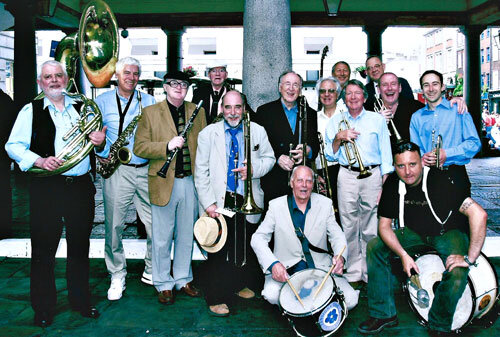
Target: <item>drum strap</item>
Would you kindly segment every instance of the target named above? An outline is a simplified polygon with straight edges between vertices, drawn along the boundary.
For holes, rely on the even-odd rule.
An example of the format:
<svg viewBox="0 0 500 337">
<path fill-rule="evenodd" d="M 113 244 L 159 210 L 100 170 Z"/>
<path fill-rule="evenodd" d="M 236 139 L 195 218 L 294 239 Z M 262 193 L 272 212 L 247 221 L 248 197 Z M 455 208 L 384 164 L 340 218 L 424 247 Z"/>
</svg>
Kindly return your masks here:
<svg viewBox="0 0 500 337">
<path fill-rule="evenodd" d="M 451 209 L 449 213 L 445 220 L 443 221 L 439 218 L 435 212 L 428 194 L 427 181 L 428 176 L 430 168 L 426 166 L 423 167 L 423 172 L 422 191 L 423 191 L 431 211 L 436 220 L 443 226 L 448 220 L 452 213 Z M 399 194 L 399 224 L 401 228 L 404 228 L 404 200 L 406 193 L 406 187 L 405 183 L 401 180 L 399 180 L 399 186 L 398 190 Z"/>
</svg>

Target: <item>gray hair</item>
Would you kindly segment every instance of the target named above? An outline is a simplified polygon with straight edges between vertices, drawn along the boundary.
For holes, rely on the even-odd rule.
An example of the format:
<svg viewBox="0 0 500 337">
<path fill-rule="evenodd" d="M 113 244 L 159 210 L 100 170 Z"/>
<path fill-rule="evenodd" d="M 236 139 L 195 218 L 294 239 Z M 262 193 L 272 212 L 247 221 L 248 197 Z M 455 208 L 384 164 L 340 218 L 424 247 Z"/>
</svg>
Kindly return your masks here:
<svg viewBox="0 0 500 337">
<path fill-rule="evenodd" d="M 281 81 L 284 76 L 291 73 L 294 74 L 299 77 L 301 89 L 303 84 L 303 79 L 301 75 L 292 70 L 285 70 L 279 77 L 278 86 L 281 85 Z"/>
<path fill-rule="evenodd" d="M 115 73 L 120 73 L 126 65 L 131 65 L 136 66 L 138 67 L 139 75 L 140 77 L 141 73 L 141 66 L 140 62 L 136 59 L 132 57 L 123 57 L 125 58 L 121 58 L 116 64 Z"/>
<path fill-rule="evenodd" d="M 293 168 L 290 178 L 290 182 L 294 180 L 296 173 L 296 171 L 300 168 L 305 168 L 310 172 L 314 183 L 315 177 L 314 171 L 309 167 L 304 165 L 298 165 Z"/>
<path fill-rule="evenodd" d="M 345 97 L 345 93 L 346 89 L 349 85 L 355 85 L 362 89 L 363 91 L 364 98 L 367 99 L 368 97 L 368 92 L 364 84 L 360 81 L 356 79 L 352 79 L 347 82 L 346 82 L 344 87 L 342 91 L 342 97 Z"/>
<path fill-rule="evenodd" d="M 61 62 L 54 60 L 49 60 L 42 63 L 38 71 L 38 74 L 37 79 L 39 80 L 41 79 L 41 75 L 43 68 L 47 65 L 55 66 L 59 66 L 62 70 L 65 77 L 68 77 L 67 71 Z"/>
<path fill-rule="evenodd" d="M 319 98 L 319 90 L 322 83 L 326 81 L 331 81 L 335 84 L 336 88 L 337 98 L 340 98 L 341 88 L 340 81 L 339 83 L 338 79 L 332 76 L 327 76 L 329 77 L 322 78 L 317 81 L 316 86 L 316 91 Z"/>
</svg>

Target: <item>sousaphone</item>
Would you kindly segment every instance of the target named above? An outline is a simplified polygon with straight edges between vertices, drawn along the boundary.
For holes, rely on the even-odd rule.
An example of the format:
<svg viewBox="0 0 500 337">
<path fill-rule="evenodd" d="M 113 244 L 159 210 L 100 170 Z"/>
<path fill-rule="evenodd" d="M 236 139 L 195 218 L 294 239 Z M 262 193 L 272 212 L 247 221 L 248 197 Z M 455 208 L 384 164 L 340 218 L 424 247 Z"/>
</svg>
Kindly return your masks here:
<svg viewBox="0 0 500 337">
<path fill-rule="evenodd" d="M 102 130 L 102 115 L 96 103 L 79 93 L 74 81 L 77 60 L 80 58 L 82 66 L 88 79 L 94 86 L 99 88 L 105 86 L 114 74 L 119 50 L 118 26 L 114 15 L 108 5 L 103 0 L 94 0 L 89 2 L 82 12 L 78 33 L 70 34 L 63 39 L 58 46 L 55 59 L 63 64 L 68 74 L 69 80 L 66 90 L 66 95 L 70 97 L 76 102 L 82 103 L 79 113 L 81 117 L 76 124 L 62 139 L 68 143 L 56 156 L 64 162 L 60 167 L 53 171 L 33 167 L 28 171 L 38 176 L 47 176 L 59 174 L 67 171 L 76 165 L 87 156 L 94 147 L 88 137 L 91 132 Z M 43 98 L 43 93 L 38 95 L 37 99 Z M 75 93 L 71 93 L 74 89 Z"/>
</svg>

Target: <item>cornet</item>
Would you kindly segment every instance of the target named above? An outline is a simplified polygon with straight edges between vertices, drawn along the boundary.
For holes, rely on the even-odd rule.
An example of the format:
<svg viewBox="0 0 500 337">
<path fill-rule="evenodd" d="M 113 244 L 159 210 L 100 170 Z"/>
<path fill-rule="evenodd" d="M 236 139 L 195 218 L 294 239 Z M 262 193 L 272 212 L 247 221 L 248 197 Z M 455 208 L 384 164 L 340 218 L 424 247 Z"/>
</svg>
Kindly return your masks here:
<svg viewBox="0 0 500 337">
<path fill-rule="evenodd" d="M 393 131 L 392 134 L 390 128 L 389 129 L 389 133 L 391 136 L 393 133 L 396 138 L 396 143 L 398 144 L 402 142 L 403 140 L 398 131 L 392 119 L 392 117 L 389 121 L 389 123 Z M 374 106 L 374 110 L 375 112 L 380 113 L 385 107 L 382 99 L 380 98 L 376 98 Z"/>
<path fill-rule="evenodd" d="M 432 133 L 432 147 L 433 151 L 436 155 L 436 160 L 435 167 L 439 169 L 442 169 L 442 164 L 440 161 L 440 153 L 442 146 L 442 136 L 440 135 L 438 135 L 436 139 L 435 134 L 435 130 L 433 130 Z"/>
<path fill-rule="evenodd" d="M 342 145 L 344 146 L 346 156 L 349 167 L 358 162 L 359 165 L 360 173 L 356 179 L 363 179 L 369 177 L 372 173 L 367 170 L 362 161 L 355 141 L 354 139 L 352 143 L 347 141 L 342 141 Z M 347 119 L 342 112 L 342 119 L 339 123 L 339 132 L 344 130 L 351 129 L 350 125 Z"/>
</svg>

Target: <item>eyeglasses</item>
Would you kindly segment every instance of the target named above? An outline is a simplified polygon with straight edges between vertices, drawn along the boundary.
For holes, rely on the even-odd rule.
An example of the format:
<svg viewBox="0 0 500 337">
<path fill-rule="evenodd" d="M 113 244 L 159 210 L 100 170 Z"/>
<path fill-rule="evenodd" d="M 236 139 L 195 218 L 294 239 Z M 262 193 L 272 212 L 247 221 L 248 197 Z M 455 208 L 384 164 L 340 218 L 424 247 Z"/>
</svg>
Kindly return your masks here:
<svg viewBox="0 0 500 337">
<path fill-rule="evenodd" d="M 189 83 L 182 81 L 170 80 L 172 81 L 165 82 L 169 85 L 174 88 L 180 87 L 184 89 L 188 88 L 189 84 Z"/>
<path fill-rule="evenodd" d="M 377 70 L 381 68 L 383 66 L 380 64 L 375 64 L 372 68 L 372 66 L 367 67 L 367 70 L 370 71 L 377 69 Z"/>
<path fill-rule="evenodd" d="M 319 94 L 326 94 L 326 92 L 330 93 L 331 94 L 336 93 L 336 89 L 319 89 Z"/>
<path fill-rule="evenodd" d="M 226 71 L 226 69 L 224 68 L 213 68 L 208 72 L 213 73 L 225 73 Z"/>
</svg>

